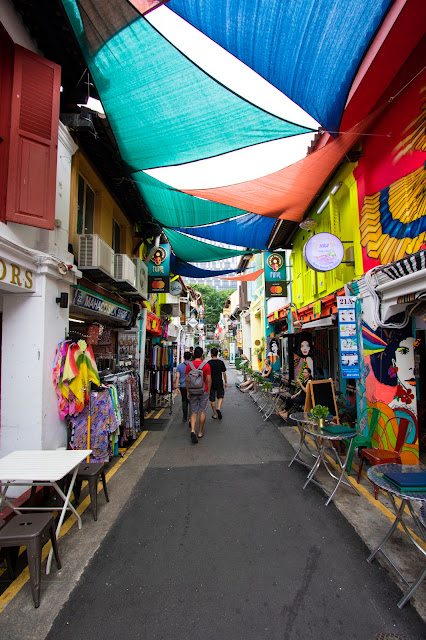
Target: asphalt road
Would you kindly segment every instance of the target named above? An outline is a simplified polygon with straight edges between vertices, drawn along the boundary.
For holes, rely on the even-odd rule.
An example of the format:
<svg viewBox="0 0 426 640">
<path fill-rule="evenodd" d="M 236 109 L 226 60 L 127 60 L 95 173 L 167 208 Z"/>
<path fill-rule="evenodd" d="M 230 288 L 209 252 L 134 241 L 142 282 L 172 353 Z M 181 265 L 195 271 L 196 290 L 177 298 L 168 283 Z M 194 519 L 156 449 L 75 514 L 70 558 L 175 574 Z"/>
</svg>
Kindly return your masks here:
<svg viewBox="0 0 426 640">
<path fill-rule="evenodd" d="M 297 464 L 287 467 L 294 451 L 272 422 L 263 423 L 248 395 L 241 394 L 231 385 L 223 406 L 223 421 L 213 420 L 209 409 L 204 438 L 197 445 L 191 444 L 187 424 L 182 423 L 178 404 L 162 441 L 129 499 L 53 624 L 47 640 L 104 640 L 108 638 L 164 640 L 312 640 L 370 640 L 383 639 L 426 640 L 425 625 L 410 604 L 401 611 L 396 607 L 400 592 L 383 567 L 365 562 L 369 552 L 359 536 L 333 504 L 325 508 L 323 491 L 313 485 L 302 491 L 307 469 Z"/>
</svg>

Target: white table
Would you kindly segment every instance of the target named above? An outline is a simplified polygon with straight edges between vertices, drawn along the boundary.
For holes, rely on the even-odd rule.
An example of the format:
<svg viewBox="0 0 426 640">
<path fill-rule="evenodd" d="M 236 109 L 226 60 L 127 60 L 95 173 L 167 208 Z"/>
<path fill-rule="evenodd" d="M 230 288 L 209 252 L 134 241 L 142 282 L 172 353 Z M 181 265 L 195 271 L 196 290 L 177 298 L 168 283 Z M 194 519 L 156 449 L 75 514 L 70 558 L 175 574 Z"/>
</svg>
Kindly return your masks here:
<svg viewBox="0 0 426 640">
<path fill-rule="evenodd" d="M 0 509 L 7 505 L 17 513 L 26 510 L 32 510 L 59 511 L 58 507 L 22 507 L 16 508 L 6 496 L 7 492 L 11 487 L 22 486 L 53 486 L 64 502 L 56 529 L 56 538 L 58 538 L 67 508 L 71 510 L 77 519 L 79 529 L 81 529 L 81 518 L 69 500 L 73 489 L 79 466 L 91 452 L 91 450 L 61 450 L 46 450 L 16 451 L 0 459 Z M 57 483 L 70 473 L 73 473 L 66 496 Z M 51 548 L 46 567 L 46 573 L 50 573 L 53 551 Z"/>
</svg>

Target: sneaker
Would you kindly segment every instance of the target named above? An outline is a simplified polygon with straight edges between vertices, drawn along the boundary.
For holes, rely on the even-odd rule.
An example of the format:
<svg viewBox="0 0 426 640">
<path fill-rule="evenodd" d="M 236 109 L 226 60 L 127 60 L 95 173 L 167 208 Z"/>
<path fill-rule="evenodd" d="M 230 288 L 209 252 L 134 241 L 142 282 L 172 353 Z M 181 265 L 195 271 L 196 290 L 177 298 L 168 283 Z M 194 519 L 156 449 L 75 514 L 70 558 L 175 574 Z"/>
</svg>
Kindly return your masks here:
<svg viewBox="0 0 426 640">
<path fill-rule="evenodd" d="M 194 444 L 198 443 L 198 439 L 196 434 L 194 434 L 196 433 L 191 431 L 191 433 L 190 435 L 192 443 L 194 443 Z"/>
<path fill-rule="evenodd" d="M 217 410 L 217 415 L 220 421 L 221 419 L 222 421 L 222 415 L 221 410 Z"/>
</svg>

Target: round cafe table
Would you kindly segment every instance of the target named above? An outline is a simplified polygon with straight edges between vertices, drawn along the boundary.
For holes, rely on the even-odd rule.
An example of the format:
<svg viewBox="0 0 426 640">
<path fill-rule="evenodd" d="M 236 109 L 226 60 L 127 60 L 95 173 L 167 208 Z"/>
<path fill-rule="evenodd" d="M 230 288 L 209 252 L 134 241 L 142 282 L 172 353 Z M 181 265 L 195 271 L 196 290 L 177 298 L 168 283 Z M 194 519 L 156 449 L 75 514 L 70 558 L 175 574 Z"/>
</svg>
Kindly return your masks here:
<svg viewBox="0 0 426 640">
<path fill-rule="evenodd" d="M 389 557 L 383 550 L 383 547 L 392 536 L 400 523 L 409 541 L 426 557 L 426 552 L 416 539 L 407 524 L 408 513 L 404 513 L 407 506 L 420 539 L 426 543 L 426 486 L 424 491 L 418 490 L 414 491 L 399 488 L 386 477 L 385 473 L 425 473 L 426 469 L 423 465 L 403 465 L 392 463 L 372 466 L 367 470 L 367 477 L 373 484 L 387 493 L 395 514 L 395 520 L 380 543 L 367 559 L 370 564 L 376 555 L 380 552 L 397 573 L 405 584 L 409 587 L 397 605 L 401 609 L 412 596 L 426 576 L 426 565 L 414 583 L 408 582 Z M 420 506 L 418 513 L 413 506 L 413 502 Z M 399 498 L 400 502 L 399 507 L 395 498 Z"/>
<path fill-rule="evenodd" d="M 298 412 L 290 415 L 290 418 L 297 422 L 301 436 L 298 449 L 289 466 L 296 460 L 310 469 L 303 490 L 312 482 L 324 490 L 329 496 L 325 503 L 326 507 L 331 501 L 340 485 L 343 484 L 351 488 L 359 495 L 357 489 L 350 483 L 346 472 L 346 468 L 352 446 L 352 443 L 347 449 L 343 463 L 338 452 L 332 443 L 341 440 L 352 441 L 357 433 L 356 430 L 346 428 L 341 425 L 335 424 L 332 419 L 325 421 L 324 428 L 319 427 L 317 419 L 311 417 L 308 413 Z M 335 481 L 335 485 L 331 491 L 314 478 L 321 465 L 325 468 L 331 478 Z M 304 445 L 314 458 L 314 464 L 310 466 L 300 459 L 299 455 Z M 333 456 L 338 467 L 337 476 L 334 468 L 327 459 L 326 455 L 326 451 L 330 452 Z M 308 446 L 306 439 L 307 433 L 312 437 L 316 448 L 312 451 Z M 335 428 L 334 432 L 327 431 L 327 427 Z"/>
</svg>

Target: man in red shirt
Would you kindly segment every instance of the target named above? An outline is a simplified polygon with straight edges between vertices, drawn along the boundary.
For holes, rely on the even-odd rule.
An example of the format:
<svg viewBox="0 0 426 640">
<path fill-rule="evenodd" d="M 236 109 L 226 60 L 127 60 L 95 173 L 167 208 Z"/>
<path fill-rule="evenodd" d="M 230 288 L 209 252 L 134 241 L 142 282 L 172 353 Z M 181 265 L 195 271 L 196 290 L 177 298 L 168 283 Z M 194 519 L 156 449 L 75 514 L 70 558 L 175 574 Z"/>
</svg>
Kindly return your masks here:
<svg viewBox="0 0 426 640">
<path fill-rule="evenodd" d="M 201 347 L 194 348 L 194 359 L 191 363 L 187 364 L 186 371 L 186 385 L 189 402 L 190 423 L 191 431 L 191 440 L 193 444 L 197 443 L 199 438 L 203 438 L 203 430 L 205 422 L 207 408 L 211 386 L 211 370 L 209 364 L 203 360 L 203 351 Z M 191 388 L 192 383 L 187 376 L 191 370 L 200 368 L 201 366 L 204 385 L 204 389 L 199 391 Z M 200 415 L 198 433 L 198 438 L 195 432 L 196 428 L 198 415 Z"/>
</svg>

